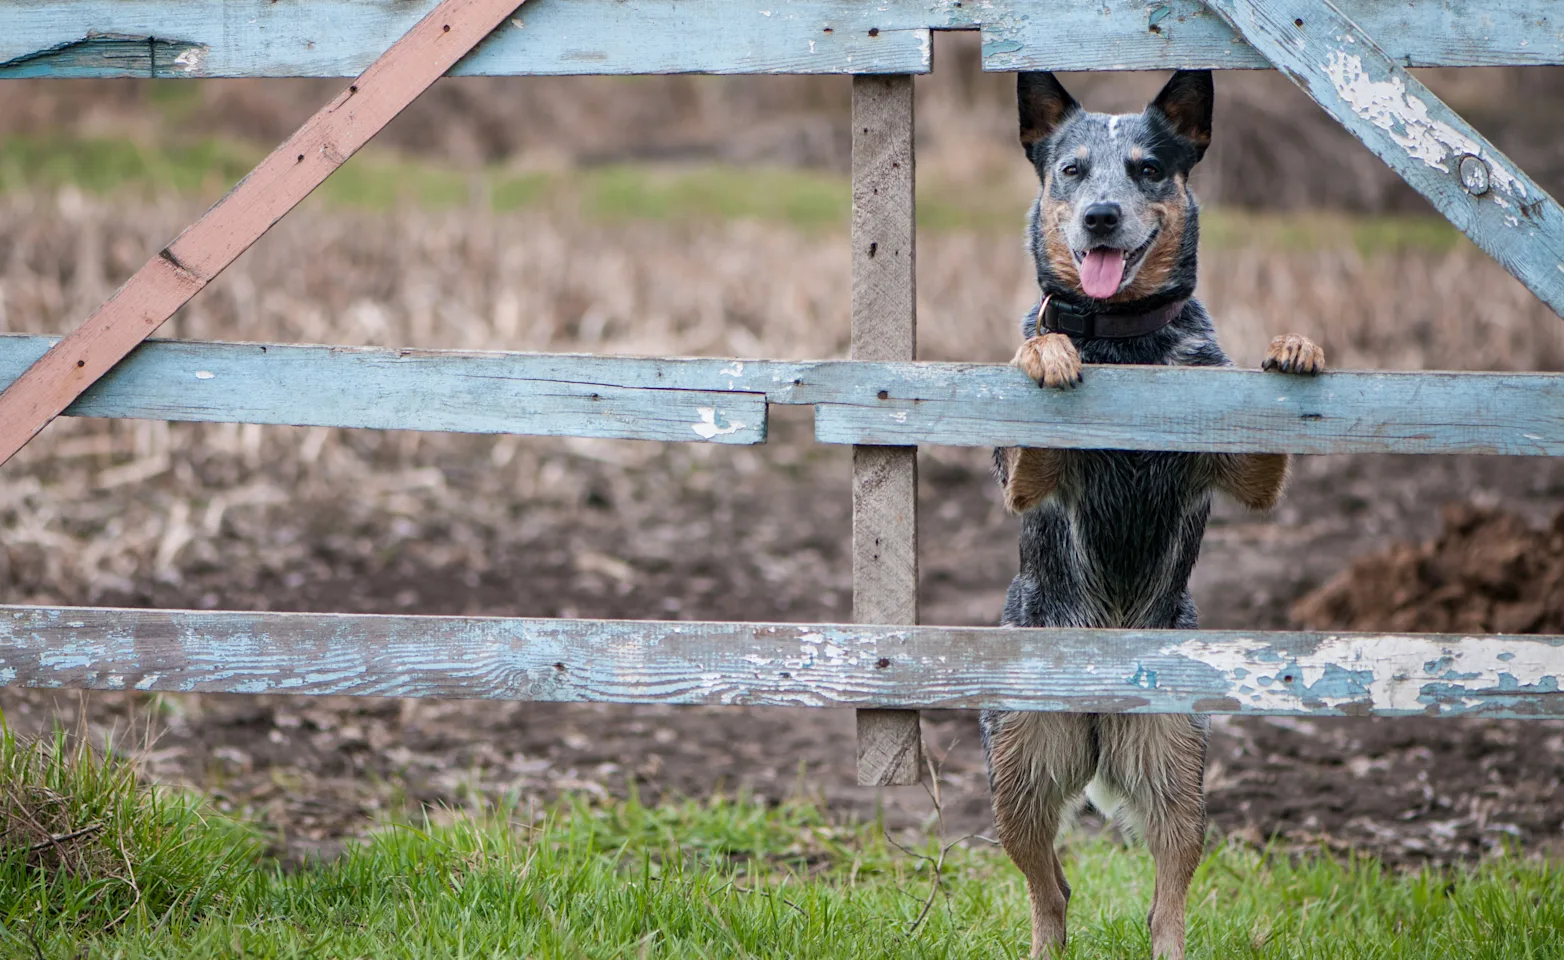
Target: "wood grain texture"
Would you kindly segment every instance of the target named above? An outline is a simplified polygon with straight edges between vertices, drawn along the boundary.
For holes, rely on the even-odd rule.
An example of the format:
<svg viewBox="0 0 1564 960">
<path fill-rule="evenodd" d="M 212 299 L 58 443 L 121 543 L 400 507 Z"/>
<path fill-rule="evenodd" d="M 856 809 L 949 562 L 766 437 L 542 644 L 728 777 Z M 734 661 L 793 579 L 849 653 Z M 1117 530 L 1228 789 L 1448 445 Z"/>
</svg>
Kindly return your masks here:
<svg viewBox="0 0 1564 960">
<path fill-rule="evenodd" d="M 67 415 L 131 418 L 753 443 L 765 438 L 760 402 L 815 405 L 817 439 L 830 444 L 1012 446 L 1311 453 L 1380 452 L 1564 456 L 1564 375 L 1548 374 L 1335 371 L 1312 379 L 1249 370 L 1087 366 L 1083 384 L 1073 391 L 1044 391 L 1009 365 L 641 358 L 151 340 L 68 407 Z M 47 337 L 0 334 L 0 387 L 13 380 L 57 341 Z"/>
<path fill-rule="evenodd" d="M 914 92 L 912 76 L 858 77 L 852 81 L 852 296 L 851 355 L 853 360 L 913 361 L 916 349 Z M 888 446 L 855 446 L 853 458 L 853 535 L 854 619 L 859 623 L 916 624 L 918 617 L 917 449 Z M 921 731 L 917 713 L 860 711 L 858 718 L 858 778 L 860 785 L 901 785 L 918 783 L 922 773 Z"/>
<path fill-rule="evenodd" d="M 87 320 L 0 394 L 0 465 L 5 462 L 32 437 L 258 239 L 500 22 L 522 0 L 445 0 L 380 57 L 350 87 L 308 121 L 200 219 L 142 267 Z"/>
<path fill-rule="evenodd" d="M 1209 68 L 1266 68 L 1270 64 L 1198 0 L 1105 0 L 1087 5 L 1076 0 L 907 0 L 872 5 L 846 0 L 537 0 L 451 70 L 453 74 L 830 73 L 913 74 L 930 70 L 929 29 L 982 29 L 985 69 L 998 71 Z M 433 7 L 435 0 L 47 0 L 0 0 L 0 76 L 90 77 L 354 76 Z M 1564 63 L 1564 29 L 1558 9 L 1544 0 L 1447 0 L 1435 4 L 1356 0 L 1340 6 L 1404 66 L 1538 65 Z"/>
<path fill-rule="evenodd" d="M 475 618 L 0 606 L 0 684 L 34 687 L 212 693 L 336 695 L 667 704 L 947 708 L 1097 712 L 1564 717 L 1564 637 L 1147 631 Z"/>
<path fill-rule="evenodd" d="M 458 75 L 648 74 L 665 73 L 922 73 L 930 69 L 929 3 L 876 6 L 831 0 L 535 0 L 450 71 Z M 0 76 L 353 76 L 433 8 L 434 0 L 52 0 L 0 0 Z"/>
<path fill-rule="evenodd" d="M 982 11 L 984 70 L 1066 70 L 1265 69 L 1272 64 L 1200 0 L 1098 0 L 1089 4 L 1070 0 L 1009 0 Z M 1378 41 L 1395 61 L 1407 67 L 1558 64 L 1564 61 L 1564 10 L 1550 0 L 1499 0 L 1492 2 L 1449 0 L 1428 3 L 1343 0 L 1338 5 Z"/>
<path fill-rule="evenodd" d="M 1564 318 L 1564 212 L 1553 198 L 1399 64 L 1378 42 L 1386 35 L 1356 23 L 1329 0 L 1208 0 L 1209 6 L 1478 245 Z M 1463 186 L 1463 161 L 1479 182 L 1475 191 Z"/>
<path fill-rule="evenodd" d="M 296 425 L 747 444 L 764 443 L 767 425 L 765 393 L 724 389 L 720 365 L 703 364 L 705 376 L 661 376 L 680 364 L 628 360 L 606 364 L 587 358 L 255 344 L 212 344 L 166 341 L 142 346 L 65 411 L 67 415 Z M 54 338 L 0 336 L 0 386 L 40 356 Z M 707 383 L 709 388 L 682 388 L 663 385 L 664 379 Z"/>
</svg>

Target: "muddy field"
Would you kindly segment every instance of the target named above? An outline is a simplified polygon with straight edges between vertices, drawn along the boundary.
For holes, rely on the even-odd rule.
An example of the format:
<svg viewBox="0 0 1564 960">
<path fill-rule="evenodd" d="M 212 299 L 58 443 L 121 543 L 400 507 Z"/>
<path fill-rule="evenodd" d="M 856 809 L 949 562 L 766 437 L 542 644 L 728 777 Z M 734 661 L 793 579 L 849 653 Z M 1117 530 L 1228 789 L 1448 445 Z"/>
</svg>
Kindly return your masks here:
<svg viewBox="0 0 1564 960">
<path fill-rule="evenodd" d="M 777 410 L 771 444 L 750 448 L 89 421 L 59 422 L 0 475 L 0 589 L 8 602 L 147 605 L 205 608 L 812 621 L 847 619 L 850 607 L 848 452 L 810 443 L 809 411 Z M 369 216 L 307 210 L 288 220 L 170 325 L 173 336 L 422 346 L 790 357 L 841 356 L 847 331 L 846 238 L 762 223 L 595 223 L 544 212 L 501 218 L 477 211 Z M 805 792 L 844 815 L 870 816 L 881 802 L 892 825 L 925 823 L 930 805 L 920 789 L 873 791 L 852 786 L 852 717 L 848 713 L 226 697 L 81 697 L 5 689 L 0 702 L 10 724 L 36 731 L 59 719 L 139 745 L 152 776 L 199 787 L 270 825 L 288 857 L 329 851 L 390 813 L 508 795 L 543 798 L 638 791 L 645 797 L 746 790 L 771 799 Z M 1234 837 L 1368 850 L 1398 862 L 1473 857 L 1511 840 L 1549 851 L 1559 844 L 1564 727 L 1491 721 L 1218 721 L 1208 771 L 1213 825 Z M 1473 249 L 1368 255 L 1248 244 L 1206 250 L 1202 285 L 1233 355 L 1251 366 L 1280 324 L 1318 338 L 1338 366 L 1560 369 L 1564 342 L 1557 320 Z M 1270 517 L 1218 509 L 1195 582 L 1207 626 L 1284 627 L 1294 602 L 1368 554 L 1437 536 L 1445 502 L 1503 505 L 1541 528 L 1564 501 L 1564 469 L 1542 459 L 1335 457 L 1302 462 L 1288 501 Z M 62 332 L 193 213 L 190 204 L 104 201 L 72 193 L 0 201 L 0 329 Z M 927 623 L 991 624 L 1015 564 L 1016 522 L 1003 514 L 981 450 L 934 448 L 923 451 L 923 604 Z M 925 358 L 1004 360 L 1030 291 L 1014 236 L 930 232 L 920 244 L 920 337 Z M 987 830 L 986 791 L 973 718 L 932 714 L 926 727 L 953 833 Z"/>
</svg>

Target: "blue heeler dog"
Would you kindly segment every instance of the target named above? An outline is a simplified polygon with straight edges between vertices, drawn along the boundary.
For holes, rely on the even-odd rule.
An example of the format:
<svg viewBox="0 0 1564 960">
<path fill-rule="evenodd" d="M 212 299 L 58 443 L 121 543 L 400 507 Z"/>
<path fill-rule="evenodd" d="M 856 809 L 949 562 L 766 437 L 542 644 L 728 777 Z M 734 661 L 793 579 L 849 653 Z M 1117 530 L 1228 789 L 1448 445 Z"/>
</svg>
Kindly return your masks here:
<svg viewBox="0 0 1564 960">
<path fill-rule="evenodd" d="M 1042 183 L 1030 216 L 1029 237 L 1042 299 L 1022 322 L 1024 341 L 1013 362 L 1044 386 L 1068 388 L 1081 381 L 1081 363 L 1229 366 L 1205 309 L 1194 297 L 1199 212 L 1186 180 L 1210 143 L 1213 87 L 1209 71 L 1178 72 L 1142 114 L 1114 116 L 1085 112 L 1050 73 L 1020 73 L 1018 80 L 1020 140 Z M 1022 627 L 1194 628 L 1198 618 L 1187 584 L 1200 547 L 1215 489 L 1254 509 L 1269 509 L 1281 495 L 1289 465 L 1286 454 L 1217 454 L 1012 448 L 995 451 L 996 466 L 1009 509 L 1023 514 L 1019 571 L 1007 593 L 1003 623 Z M 1069 888 L 1053 847 L 1062 813 L 1083 794 L 1147 841 L 1156 862 L 1156 883 L 1149 921 L 1153 953 L 1169 960 L 1184 958 L 1186 897 L 1203 848 L 1205 817 L 1202 783 L 1207 729 L 1205 718 L 1182 715 L 1071 714 L 988 711 L 982 718 L 999 837 L 1027 880 L 1032 908 L 1034 957 L 1062 950 Z M 1286 373 L 1315 374 L 1324 369 L 1323 351 L 1302 336 L 1288 335 L 1273 340 L 1263 366 Z"/>
</svg>

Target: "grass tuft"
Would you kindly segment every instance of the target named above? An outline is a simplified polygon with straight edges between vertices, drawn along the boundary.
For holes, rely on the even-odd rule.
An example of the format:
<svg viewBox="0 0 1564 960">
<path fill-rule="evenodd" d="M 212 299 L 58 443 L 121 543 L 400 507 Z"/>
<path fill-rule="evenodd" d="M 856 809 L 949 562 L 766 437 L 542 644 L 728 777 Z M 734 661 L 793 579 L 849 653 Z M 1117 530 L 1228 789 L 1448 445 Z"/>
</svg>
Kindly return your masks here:
<svg viewBox="0 0 1564 960">
<path fill-rule="evenodd" d="M 58 730 L 52 738 L 21 742 L 0 719 L 0 929 L 0 941 L 69 937 L 121 928 L 154 929 L 174 918 L 197 916 L 231 903 L 235 889 L 259 853 L 253 837 L 235 824 L 205 816 L 199 799 L 140 784 L 131 761 L 113 754 L 99 755 L 83 740 Z"/>
</svg>

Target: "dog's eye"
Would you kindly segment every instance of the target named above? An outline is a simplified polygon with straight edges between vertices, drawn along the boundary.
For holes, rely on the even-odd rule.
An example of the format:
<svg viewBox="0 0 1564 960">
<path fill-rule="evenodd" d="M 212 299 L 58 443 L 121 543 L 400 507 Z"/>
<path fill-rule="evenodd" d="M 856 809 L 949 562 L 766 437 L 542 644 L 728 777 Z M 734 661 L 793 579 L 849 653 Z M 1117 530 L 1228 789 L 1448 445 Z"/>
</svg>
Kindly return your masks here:
<svg viewBox="0 0 1564 960">
<path fill-rule="evenodd" d="M 1078 164 L 1072 162 L 1066 164 L 1061 171 L 1062 175 L 1069 177 L 1076 177 L 1080 175 L 1080 168 Z"/>
<path fill-rule="evenodd" d="M 1140 175 L 1146 179 L 1154 181 L 1162 179 L 1163 175 L 1163 170 L 1162 165 L 1152 160 L 1147 160 L 1140 165 Z"/>
</svg>

